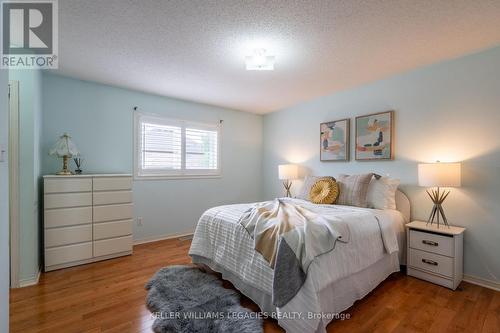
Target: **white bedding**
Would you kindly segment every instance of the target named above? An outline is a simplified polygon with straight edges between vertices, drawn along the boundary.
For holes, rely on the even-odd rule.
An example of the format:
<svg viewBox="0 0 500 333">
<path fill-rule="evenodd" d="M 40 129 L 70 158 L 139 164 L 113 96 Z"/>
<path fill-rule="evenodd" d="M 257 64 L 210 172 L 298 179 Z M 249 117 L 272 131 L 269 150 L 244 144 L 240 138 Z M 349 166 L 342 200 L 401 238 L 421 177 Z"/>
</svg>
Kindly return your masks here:
<svg viewBox="0 0 500 333">
<path fill-rule="evenodd" d="M 389 256 L 389 252 L 397 251 L 404 248 L 404 218 L 397 210 L 378 210 L 336 205 L 317 205 L 298 199 L 286 199 L 302 205 L 321 214 L 341 217 L 349 224 L 350 238 L 348 243 L 339 243 L 335 250 L 319 257 L 311 264 L 305 284 L 296 296 L 282 308 L 277 309 L 278 313 L 306 313 L 310 311 L 320 313 L 327 313 L 331 312 L 320 298 L 318 294 L 335 283 L 365 269 Z M 189 254 L 191 255 L 205 257 L 235 275 L 244 282 L 268 295 L 272 294 L 273 271 L 263 257 L 254 250 L 254 241 L 238 222 L 243 212 L 254 204 L 239 204 L 217 207 L 207 210 L 200 219 L 195 232 Z M 317 318 L 299 320 L 282 316 L 278 320 L 279 324 L 290 332 L 309 332 L 324 331 L 325 322 Z M 398 270 L 397 256 L 393 257 L 397 260 L 390 260 L 390 271 Z"/>
</svg>

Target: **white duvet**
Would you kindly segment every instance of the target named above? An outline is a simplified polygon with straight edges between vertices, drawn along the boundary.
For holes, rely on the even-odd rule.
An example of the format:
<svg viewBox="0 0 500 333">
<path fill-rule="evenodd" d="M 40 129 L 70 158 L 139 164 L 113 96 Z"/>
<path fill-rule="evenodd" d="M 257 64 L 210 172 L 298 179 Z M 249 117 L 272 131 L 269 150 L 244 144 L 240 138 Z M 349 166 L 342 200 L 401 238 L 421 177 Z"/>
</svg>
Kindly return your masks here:
<svg viewBox="0 0 500 333">
<path fill-rule="evenodd" d="M 319 214 L 340 217 L 348 224 L 350 235 L 348 243 L 339 243 L 334 251 L 327 253 L 316 258 L 311 265 L 305 282 L 301 289 L 291 301 L 277 311 L 282 314 L 277 322 L 289 332 L 310 332 L 323 331 L 326 324 L 317 318 L 297 318 L 286 314 L 313 312 L 320 313 L 328 311 L 318 296 L 321 291 L 340 280 L 369 267 L 391 253 L 398 252 L 404 236 L 404 219 L 397 210 L 378 210 L 336 205 L 318 205 L 297 199 L 285 199 L 298 203 Z M 190 249 L 189 254 L 207 258 L 239 277 L 244 282 L 268 295 L 272 295 L 273 272 L 266 260 L 254 249 L 254 241 L 238 222 L 241 216 L 252 204 L 238 204 L 218 207 L 207 210 L 199 220 Z M 394 268 L 400 264 L 392 262 Z"/>
</svg>

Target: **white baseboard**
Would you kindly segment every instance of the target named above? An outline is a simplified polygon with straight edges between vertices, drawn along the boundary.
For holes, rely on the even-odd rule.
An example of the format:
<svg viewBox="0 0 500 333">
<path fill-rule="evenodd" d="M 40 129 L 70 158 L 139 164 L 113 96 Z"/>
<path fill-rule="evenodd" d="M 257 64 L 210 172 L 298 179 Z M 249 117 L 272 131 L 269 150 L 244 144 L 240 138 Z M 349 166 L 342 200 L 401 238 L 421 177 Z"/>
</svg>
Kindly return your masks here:
<svg viewBox="0 0 500 333">
<path fill-rule="evenodd" d="M 495 281 L 490 280 L 481 278 L 474 276 L 468 275 L 464 275 L 463 277 L 463 281 L 480 286 L 498 291 L 500 291 L 500 283 Z"/>
<path fill-rule="evenodd" d="M 35 276 L 25 279 L 21 279 L 19 282 L 19 288 L 26 287 L 38 284 L 40 277 L 41 273 L 41 269 L 39 269 Z"/>
<path fill-rule="evenodd" d="M 138 239 L 133 241 L 133 245 L 137 245 L 147 243 L 176 238 L 182 238 L 192 236 L 194 232 L 194 230 L 192 231 L 187 231 L 182 233 L 164 234 L 166 235 L 155 236 Z"/>
</svg>

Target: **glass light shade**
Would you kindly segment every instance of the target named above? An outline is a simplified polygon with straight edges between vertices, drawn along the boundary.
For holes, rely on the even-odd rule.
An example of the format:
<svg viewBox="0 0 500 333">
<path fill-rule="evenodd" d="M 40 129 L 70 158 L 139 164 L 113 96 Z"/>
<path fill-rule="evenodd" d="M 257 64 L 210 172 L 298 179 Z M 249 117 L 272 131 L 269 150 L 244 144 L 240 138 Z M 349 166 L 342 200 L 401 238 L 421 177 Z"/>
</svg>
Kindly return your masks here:
<svg viewBox="0 0 500 333">
<path fill-rule="evenodd" d="M 438 163 L 418 164 L 418 180 L 419 186 L 428 187 L 461 187 L 461 163 L 444 163 L 436 162 Z"/>
<path fill-rule="evenodd" d="M 278 169 L 279 173 L 279 179 L 281 180 L 285 180 L 298 179 L 299 177 L 299 170 L 298 165 L 291 164 L 288 164 L 284 165 L 279 165 Z"/>
<path fill-rule="evenodd" d="M 267 55 L 265 49 L 256 49 L 253 54 L 245 57 L 246 67 L 247 70 L 274 70 L 274 66 L 275 58 L 274 56 Z"/>
<path fill-rule="evenodd" d="M 76 146 L 72 141 L 70 136 L 66 133 L 64 133 L 59 139 L 54 146 L 49 152 L 50 155 L 55 155 L 59 157 L 63 157 L 65 156 L 69 157 L 78 156 L 80 153 Z"/>
</svg>

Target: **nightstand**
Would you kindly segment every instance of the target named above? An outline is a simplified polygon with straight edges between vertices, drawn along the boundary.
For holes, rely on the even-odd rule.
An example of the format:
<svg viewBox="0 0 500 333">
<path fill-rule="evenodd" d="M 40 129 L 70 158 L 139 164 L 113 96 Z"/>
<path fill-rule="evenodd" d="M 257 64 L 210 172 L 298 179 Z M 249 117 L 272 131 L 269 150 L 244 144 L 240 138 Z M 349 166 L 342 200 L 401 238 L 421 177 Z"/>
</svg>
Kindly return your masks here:
<svg viewBox="0 0 500 333">
<path fill-rule="evenodd" d="M 431 225 L 421 221 L 414 221 L 406 225 L 407 231 L 407 275 L 412 276 L 438 284 L 454 290 L 457 288 L 463 277 L 463 236 L 465 228 L 451 226 L 449 228 L 442 225 L 438 228 L 436 224 Z"/>
</svg>

